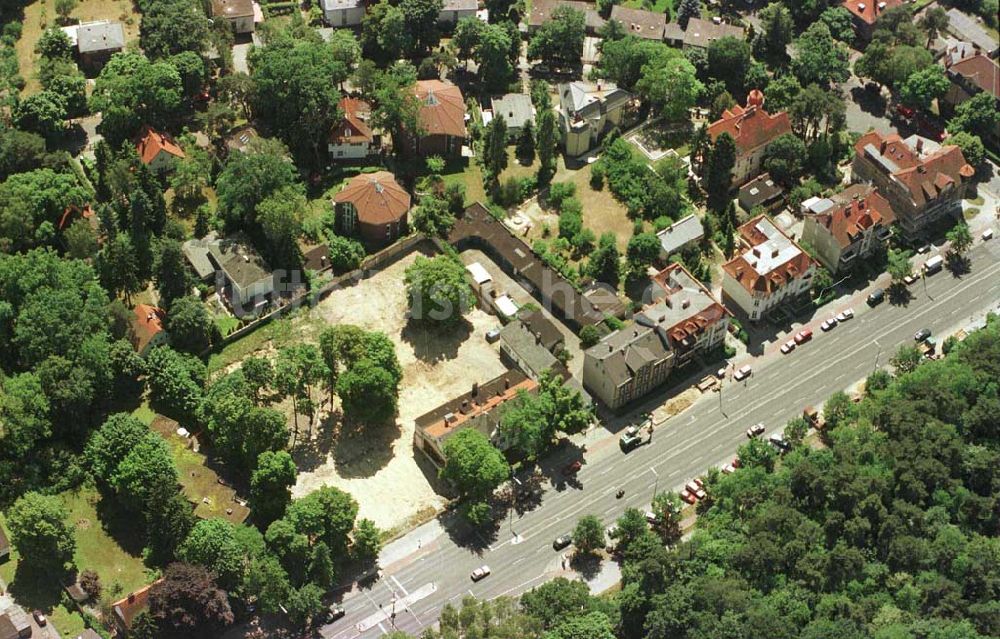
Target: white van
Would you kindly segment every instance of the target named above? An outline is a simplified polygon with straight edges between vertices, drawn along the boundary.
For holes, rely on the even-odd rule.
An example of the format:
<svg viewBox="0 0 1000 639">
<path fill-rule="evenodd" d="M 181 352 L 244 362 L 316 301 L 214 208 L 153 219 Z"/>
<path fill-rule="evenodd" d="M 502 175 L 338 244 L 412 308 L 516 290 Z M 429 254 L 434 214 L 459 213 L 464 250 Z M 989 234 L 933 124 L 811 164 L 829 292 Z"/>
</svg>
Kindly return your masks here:
<svg viewBox="0 0 1000 639">
<path fill-rule="evenodd" d="M 986 229 L 981 235 L 982 240 L 985 241 L 992 239 L 993 235 L 994 234 L 993 229 Z"/>
<path fill-rule="evenodd" d="M 940 255 L 936 255 L 926 261 L 923 267 L 925 273 L 929 275 L 940 271 L 943 265 L 944 261 Z"/>
</svg>

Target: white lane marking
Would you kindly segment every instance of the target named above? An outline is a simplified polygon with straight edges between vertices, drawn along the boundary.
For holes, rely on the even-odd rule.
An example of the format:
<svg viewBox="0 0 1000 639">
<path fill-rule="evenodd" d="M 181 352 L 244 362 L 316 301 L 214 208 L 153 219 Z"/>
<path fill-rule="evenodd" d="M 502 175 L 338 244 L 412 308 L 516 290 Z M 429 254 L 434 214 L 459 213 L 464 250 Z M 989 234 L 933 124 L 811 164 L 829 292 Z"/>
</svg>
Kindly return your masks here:
<svg viewBox="0 0 1000 639">
<path fill-rule="evenodd" d="M 407 590 L 406 590 L 394 575 L 390 576 L 392 580 L 407 597 L 409 594 Z"/>
</svg>

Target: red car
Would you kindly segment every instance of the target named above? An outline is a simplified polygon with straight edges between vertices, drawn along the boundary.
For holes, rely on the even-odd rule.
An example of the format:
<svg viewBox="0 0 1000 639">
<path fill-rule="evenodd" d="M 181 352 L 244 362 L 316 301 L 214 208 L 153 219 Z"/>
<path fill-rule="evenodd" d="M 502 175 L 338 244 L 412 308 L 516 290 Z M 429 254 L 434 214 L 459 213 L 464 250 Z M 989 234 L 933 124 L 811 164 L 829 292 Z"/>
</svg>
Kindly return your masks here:
<svg viewBox="0 0 1000 639">
<path fill-rule="evenodd" d="M 580 470 L 582 466 L 582 462 L 578 460 L 575 460 L 565 467 L 562 472 L 563 474 L 568 476 L 576 473 Z"/>
<path fill-rule="evenodd" d="M 897 113 L 906 118 L 912 118 L 915 114 L 915 110 L 902 104 L 897 104 L 896 109 Z"/>
<path fill-rule="evenodd" d="M 740 468 L 741 466 L 741 461 L 739 457 L 738 456 L 733 458 L 732 465 L 736 468 Z"/>
<path fill-rule="evenodd" d="M 695 504 L 697 501 L 697 497 L 686 489 L 683 489 L 680 494 L 680 498 L 685 502 L 689 504 Z"/>
<path fill-rule="evenodd" d="M 799 332 L 794 336 L 794 340 L 796 344 L 802 344 L 810 340 L 813 334 L 811 330 L 806 329 Z"/>
</svg>

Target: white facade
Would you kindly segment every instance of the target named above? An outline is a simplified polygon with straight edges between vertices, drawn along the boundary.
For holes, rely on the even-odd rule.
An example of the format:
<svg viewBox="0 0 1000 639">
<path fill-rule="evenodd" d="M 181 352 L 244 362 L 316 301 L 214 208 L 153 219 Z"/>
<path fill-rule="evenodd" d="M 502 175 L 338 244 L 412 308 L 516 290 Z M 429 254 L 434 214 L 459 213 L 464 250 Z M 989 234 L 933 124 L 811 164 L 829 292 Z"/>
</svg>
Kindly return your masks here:
<svg viewBox="0 0 1000 639">
<path fill-rule="evenodd" d="M 370 154 L 370 144 L 361 142 L 349 142 L 351 143 L 328 144 L 328 151 L 331 159 L 364 159 Z"/>
<path fill-rule="evenodd" d="M 363 3 L 358 0 L 320 0 L 320 6 L 323 11 L 324 19 L 331 27 L 344 27 L 360 25 L 365 14 L 365 8 Z"/>
</svg>

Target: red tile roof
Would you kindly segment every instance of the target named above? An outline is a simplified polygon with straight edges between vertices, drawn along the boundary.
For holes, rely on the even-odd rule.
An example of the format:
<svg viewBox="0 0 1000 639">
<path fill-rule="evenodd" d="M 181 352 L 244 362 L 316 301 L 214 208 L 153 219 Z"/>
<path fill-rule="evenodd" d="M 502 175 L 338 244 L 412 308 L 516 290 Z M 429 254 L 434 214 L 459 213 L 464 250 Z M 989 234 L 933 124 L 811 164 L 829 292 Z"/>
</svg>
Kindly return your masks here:
<svg viewBox="0 0 1000 639">
<path fill-rule="evenodd" d="M 962 76 L 985 92 L 992 94 L 995 98 L 1000 98 L 1000 67 L 995 61 L 978 52 L 950 65 L 949 70 Z"/>
<path fill-rule="evenodd" d="M 113 603 L 112 608 L 113 612 L 120 622 L 126 629 L 130 628 L 136 616 L 148 609 L 148 601 L 149 591 L 151 587 L 161 580 L 157 580 L 157 582 L 145 586 L 137 591 L 130 593 L 122 599 Z"/>
<path fill-rule="evenodd" d="M 459 88 L 453 84 L 438 80 L 423 80 L 416 83 L 416 95 L 422 104 L 419 114 L 419 120 L 424 136 L 435 135 L 447 135 L 455 137 L 465 137 L 466 133 L 465 120 L 466 109 L 463 96 Z"/>
<path fill-rule="evenodd" d="M 944 145 L 937 150 L 922 157 L 919 150 L 910 148 L 896 133 L 885 137 L 875 132 L 868 132 L 855 143 L 856 154 L 860 157 L 866 157 L 865 146 L 872 145 L 878 153 L 895 164 L 899 169 L 891 174 L 908 190 L 915 205 L 919 207 L 934 199 L 944 190 L 972 177 L 976 170 L 967 163 L 959 147 L 954 145 Z"/>
<path fill-rule="evenodd" d="M 74 220 L 78 216 L 83 219 L 90 221 L 95 219 L 95 213 L 89 204 L 82 209 L 74 205 L 71 205 L 65 209 L 59 221 L 58 226 L 58 230 L 65 230 Z"/>
<path fill-rule="evenodd" d="M 902 0 L 843 0 L 841 6 L 858 18 L 870 25 L 874 24 L 879 16 L 889 9 L 902 5 Z M 879 5 L 884 5 L 880 9 Z"/>
<path fill-rule="evenodd" d="M 831 234 L 841 247 L 846 247 L 852 244 L 863 231 L 880 224 L 886 228 L 895 221 L 896 217 L 887 200 L 870 185 L 859 184 L 852 186 L 833 197 L 835 205 L 828 213 L 816 215 L 816 220 Z"/>
<path fill-rule="evenodd" d="M 360 99 L 345 97 L 340 100 L 338 105 L 345 115 L 332 130 L 330 136 L 330 142 L 334 144 L 363 143 L 371 143 L 373 139 L 373 133 L 366 121 L 372 110 L 370 104 Z"/>
<path fill-rule="evenodd" d="M 384 224 L 398 221 L 408 212 L 411 202 L 411 195 L 398 184 L 392 174 L 386 171 L 380 171 L 375 173 L 361 174 L 351 179 L 347 186 L 334 197 L 334 202 L 339 203 L 349 202 L 354 205 L 360 222 L 367 224 Z"/>
<path fill-rule="evenodd" d="M 168 134 L 158 132 L 148 126 L 144 126 L 137 137 L 135 144 L 138 153 L 141 159 L 144 164 L 150 164 L 162 150 L 178 158 L 184 158 L 185 154 L 182 149 L 178 146 Z"/>
<path fill-rule="evenodd" d="M 739 282 L 751 294 L 756 291 L 770 295 L 782 286 L 806 273 L 812 264 L 813 259 L 763 214 L 749 220 L 738 229 L 744 252 L 723 265 L 724 271 Z M 751 252 L 756 253 L 769 238 L 757 226 L 763 219 L 776 230 L 784 244 L 794 247 L 787 259 L 764 273 L 758 272 L 756 264 L 747 259 L 746 255 Z"/>
<path fill-rule="evenodd" d="M 787 112 L 781 112 L 774 115 L 769 114 L 762 108 L 763 96 L 755 91 L 753 97 L 746 108 L 737 105 L 725 111 L 720 119 L 708 126 L 708 132 L 713 142 L 723 133 L 727 133 L 735 140 L 738 154 L 743 155 L 769 143 L 781 135 L 792 131 Z"/>
<path fill-rule="evenodd" d="M 165 311 L 157 307 L 144 304 L 137 304 L 133 310 L 132 328 L 135 337 L 133 344 L 137 351 L 141 353 L 153 338 L 164 330 L 163 323 L 166 317 Z"/>
</svg>

